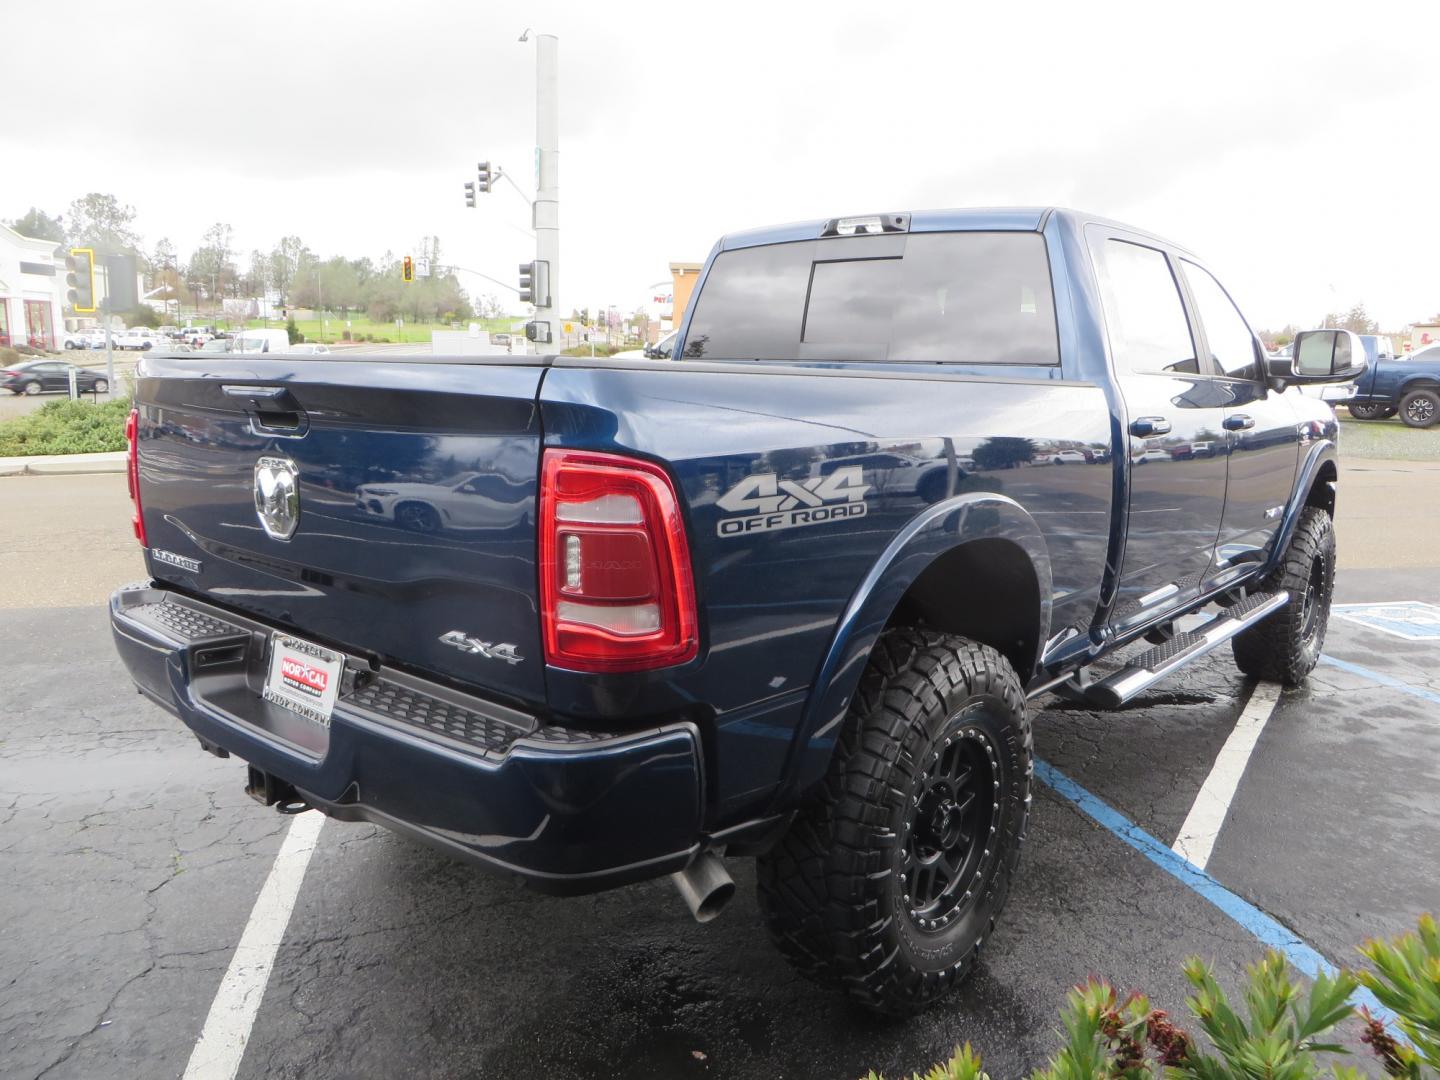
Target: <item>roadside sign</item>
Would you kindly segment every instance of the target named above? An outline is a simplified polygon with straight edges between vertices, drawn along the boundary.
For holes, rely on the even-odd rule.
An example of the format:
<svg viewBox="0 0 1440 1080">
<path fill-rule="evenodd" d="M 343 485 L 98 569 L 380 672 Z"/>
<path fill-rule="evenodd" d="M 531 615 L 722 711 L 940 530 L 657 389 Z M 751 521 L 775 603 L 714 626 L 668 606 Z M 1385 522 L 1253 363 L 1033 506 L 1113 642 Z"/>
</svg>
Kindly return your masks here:
<svg viewBox="0 0 1440 1080">
<path fill-rule="evenodd" d="M 1335 605 L 1333 611 L 1339 617 L 1390 635 L 1412 641 L 1440 640 L 1440 607 L 1419 601 L 1401 601 L 1389 603 Z"/>
<path fill-rule="evenodd" d="M 573 333 L 573 324 L 568 322 L 563 325 L 563 332 L 568 335 Z"/>
</svg>

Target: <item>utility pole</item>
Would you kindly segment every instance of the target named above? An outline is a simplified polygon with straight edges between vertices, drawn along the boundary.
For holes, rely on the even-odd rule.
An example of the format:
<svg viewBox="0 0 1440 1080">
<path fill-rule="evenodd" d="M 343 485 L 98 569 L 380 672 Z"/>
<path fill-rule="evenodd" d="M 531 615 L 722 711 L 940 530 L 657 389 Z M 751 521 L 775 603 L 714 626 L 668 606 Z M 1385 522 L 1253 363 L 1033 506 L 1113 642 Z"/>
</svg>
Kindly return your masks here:
<svg viewBox="0 0 1440 1080">
<path fill-rule="evenodd" d="M 536 34 L 537 58 L 536 195 L 533 211 L 533 226 L 536 237 L 536 259 L 549 267 L 547 295 L 537 296 L 535 321 L 546 323 L 550 331 L 545 336 L 547 342 L 558 342 L 560 338 L 559 233 L 558 192 L 558 37 L 550 34 Z"/>
</svg>

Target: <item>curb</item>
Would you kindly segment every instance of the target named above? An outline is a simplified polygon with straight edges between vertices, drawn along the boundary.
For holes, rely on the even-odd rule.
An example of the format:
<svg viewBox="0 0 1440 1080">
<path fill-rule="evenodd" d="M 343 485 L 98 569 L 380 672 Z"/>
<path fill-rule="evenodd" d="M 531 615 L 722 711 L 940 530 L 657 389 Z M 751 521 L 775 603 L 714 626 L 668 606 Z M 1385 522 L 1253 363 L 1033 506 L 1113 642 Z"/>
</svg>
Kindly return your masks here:
<svg viewBox="0 0 1440 1080">
<path fill-rule="evenodd" d="M 39 455 L 27 457 L 12 457 L 0 458 L 0 476 L 89 474 L 100 473 L 125 473 L 128 454 L 124 451 L 86 454 L 66 455 Z"/>
</svg>

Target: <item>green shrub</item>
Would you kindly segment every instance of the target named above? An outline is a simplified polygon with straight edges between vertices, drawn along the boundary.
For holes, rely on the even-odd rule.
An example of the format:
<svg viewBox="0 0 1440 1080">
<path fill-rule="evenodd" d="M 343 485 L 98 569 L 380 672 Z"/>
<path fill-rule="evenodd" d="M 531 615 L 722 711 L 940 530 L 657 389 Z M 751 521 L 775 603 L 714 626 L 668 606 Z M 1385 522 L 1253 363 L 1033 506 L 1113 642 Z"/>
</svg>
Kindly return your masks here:
<svg viewBox="0 0 1440 1080">
<path fill-rule="evenodd" d="M 300 332 L 292 314 L 289 318 L 286 325 L 286 330 L 290 344 L 299 344 L 305 341 L 304 335 Z"/>
<path fill-rule="evenodd" d="M 66 399 L 48 402 L 33 412 L 0 423 L 0 456 L 32 456 L 37 455 L 91 453 L 123 450 L 127 447 L 123 429 L 132 406 L 128 399 L 117 399 L 97 404 Z"/>
<path fill-rule="evenodd" d="M 1311 1080 L 1327 1074 L 1339 1080 L 1364 1080 L 1360 1070 L 1323 1061 L 1321 1055 L 1349 1053 L 1342 1045 L 1323 1039 L 1357 1013 L 1349 998 L 1363 984 L 1396 1017 L 1404 1042 L 1362 1008 L 1360 1039 L 1380 1061 L 1385 1073 L 1400 1080 L 1440 1080 L 1440 930 L 1428 914 L 1420 919 L 1418 930 L 1391 941 L 1369 941 L 1361 950 L 1374 969 L 1317 976 L 1307 994 L 1293 978 L 1282 955 L 1273 951 L 1248 969 L 1244 1016 L 1231 1003 L 1206 964 L 1192 956 L 1183 970 L 1194 991 L 1186 1005 L 1203 1030 L 1212 1052 L 1136 993 L 1120 1001 L 1112 986 L 1096 980 L 1070 991 L 1062 1017 L 1066 1044 L 1030 1080 Z M 989 1080 L 968 1043 L 947 1062 L 912 1080 Z M 865 1080 L 883 1080 L 872 1071 Z"/>
<path fill-rule="evenodd" d="M 161 323 L 159 313 L 146 304 L 141 304 L 124 315 L 127 326 L 132 327 L 157 328 Z"/>
</svg>

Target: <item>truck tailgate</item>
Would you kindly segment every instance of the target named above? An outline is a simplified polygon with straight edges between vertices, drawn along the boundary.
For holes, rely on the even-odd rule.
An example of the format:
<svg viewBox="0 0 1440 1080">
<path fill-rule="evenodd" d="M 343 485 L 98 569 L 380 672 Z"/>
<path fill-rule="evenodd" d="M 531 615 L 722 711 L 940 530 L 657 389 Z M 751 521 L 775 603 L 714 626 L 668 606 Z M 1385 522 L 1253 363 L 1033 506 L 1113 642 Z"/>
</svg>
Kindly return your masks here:
<svg viewBox="0 0 1440 1080">
<path fill-rule="evenodd" d="M 272 358 L 210 359 L 152 357 L 138 371 L 139 480 L 152 577 L 313 639 L 524 700 L 543 701 L 544 682 L 536 592 L 535 508 L 540 434 L 535 402 L 544 364 L 521 361 Z M 266 527 L 257 508 L 257 490 L 293 471 L 298 499 Z M 293 534 L 281 534 L 293 516 Z"/>
</svg>

